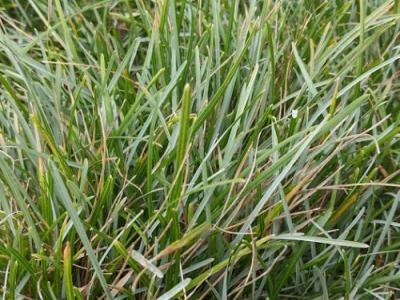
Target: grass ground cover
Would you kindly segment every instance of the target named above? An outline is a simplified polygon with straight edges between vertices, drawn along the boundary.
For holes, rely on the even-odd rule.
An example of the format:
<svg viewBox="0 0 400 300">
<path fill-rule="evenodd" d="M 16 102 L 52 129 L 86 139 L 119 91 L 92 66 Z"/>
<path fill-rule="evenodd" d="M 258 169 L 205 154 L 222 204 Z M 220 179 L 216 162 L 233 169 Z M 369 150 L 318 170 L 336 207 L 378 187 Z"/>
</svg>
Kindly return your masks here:
<svg viewBox="0 0 400 300">
<path fill-rule="evenodd" d="M 400 79 L 400 2 L 379 0 L 336 1 L 288 0 L 0 0 L 0 292 L 3 299 L 393 299 L 400 297 Z"/>
</svg>

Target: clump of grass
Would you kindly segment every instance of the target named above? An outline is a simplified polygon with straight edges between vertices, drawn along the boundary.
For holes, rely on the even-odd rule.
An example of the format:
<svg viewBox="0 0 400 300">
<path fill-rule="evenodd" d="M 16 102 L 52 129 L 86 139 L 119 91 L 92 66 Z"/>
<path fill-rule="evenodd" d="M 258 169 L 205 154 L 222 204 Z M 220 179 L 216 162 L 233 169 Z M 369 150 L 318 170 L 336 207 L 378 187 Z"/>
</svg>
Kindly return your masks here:
<svg viewBox="0 0 400 300">
<path fill-rule="evenodd" d="M 3 299 L 281 299 L 285 298 L 322 299 L 390 299 L 399 295 L 400 281 L 399 258 L 400 143 L 399 18 L 398 1 L 323 1 L 200 0 L 118 1 L 3 0 L 0 10 L 0 286 Z"/>
</svg>

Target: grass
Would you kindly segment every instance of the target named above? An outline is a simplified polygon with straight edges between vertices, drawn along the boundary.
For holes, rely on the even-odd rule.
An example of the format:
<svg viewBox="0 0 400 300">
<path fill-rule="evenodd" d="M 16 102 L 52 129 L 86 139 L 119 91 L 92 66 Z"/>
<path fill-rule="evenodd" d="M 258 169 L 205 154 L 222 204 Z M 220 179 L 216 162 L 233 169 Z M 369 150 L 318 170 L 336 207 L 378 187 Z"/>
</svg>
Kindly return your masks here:
<svg viewBox="0 0 400 300">
<path fill-rule="evenodd" d="M 104 0 L 100 1 L 26 0 L 0 0 L 0 291 L 3 299 L 392 299 L 400 297 L 400 235 L 399 231 L 400 171 L 400 9 L 399 1 L 369 0 L 345 1 L 231 0 Z"/>
</svg>

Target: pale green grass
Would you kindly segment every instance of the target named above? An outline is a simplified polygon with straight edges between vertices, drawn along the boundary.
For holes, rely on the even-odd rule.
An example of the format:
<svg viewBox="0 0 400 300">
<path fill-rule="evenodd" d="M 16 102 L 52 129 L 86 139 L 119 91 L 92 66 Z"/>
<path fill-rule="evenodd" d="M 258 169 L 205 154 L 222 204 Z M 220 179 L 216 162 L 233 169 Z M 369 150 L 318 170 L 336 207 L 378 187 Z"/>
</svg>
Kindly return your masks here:
<svg viewBox="0 0 400 300">
<path fill-rule="evenodd" d="M 400 1 L 368 0 L 347 1 L 231 0 L 0 0 L 0 292 L 3 299 L 393 299 L 400 297 L 400 170 Z"/>
</svg>

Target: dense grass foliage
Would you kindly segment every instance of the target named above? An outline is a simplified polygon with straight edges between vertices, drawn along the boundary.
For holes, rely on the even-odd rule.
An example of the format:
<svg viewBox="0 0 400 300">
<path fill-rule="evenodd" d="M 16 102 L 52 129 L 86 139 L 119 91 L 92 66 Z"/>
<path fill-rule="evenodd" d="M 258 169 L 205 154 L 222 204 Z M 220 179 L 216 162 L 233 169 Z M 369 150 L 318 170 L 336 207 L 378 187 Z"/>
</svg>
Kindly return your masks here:
<svg viewBox="0 0 400 300">
<path fill-rule="evenodd" d="M 393 299 L 400 296 L 400 168 L 400 1 L 368 0 L 352 1 L 276 0 L 0 0 L 0 291 L 3 299 L 284 299 Z"/>
</svg>

